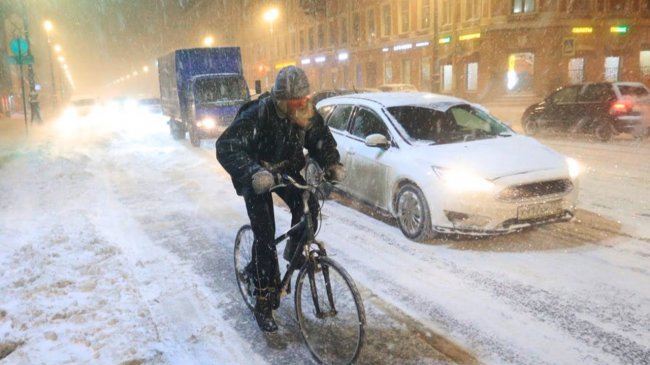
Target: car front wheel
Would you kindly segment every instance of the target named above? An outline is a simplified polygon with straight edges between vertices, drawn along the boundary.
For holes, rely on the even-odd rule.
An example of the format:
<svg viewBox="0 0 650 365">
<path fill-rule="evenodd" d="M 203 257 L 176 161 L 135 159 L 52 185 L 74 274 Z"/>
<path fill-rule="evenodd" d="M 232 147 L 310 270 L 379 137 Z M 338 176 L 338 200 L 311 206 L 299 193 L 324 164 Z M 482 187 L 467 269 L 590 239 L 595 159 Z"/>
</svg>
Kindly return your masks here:
<svg viewBox="0 0 650 365">
<path fill-rule="evenodd" d="M 410 239 L 417 241 L 422 241 L 434 235 L 431 229 L 431 222 L 429 208 L 422 192 L 419 188 L 412 184 L 405 184 L 399 189 L 396 200 L 397 214 L 397 218 L 399 226 L 404 235 Z"/>
</svg>

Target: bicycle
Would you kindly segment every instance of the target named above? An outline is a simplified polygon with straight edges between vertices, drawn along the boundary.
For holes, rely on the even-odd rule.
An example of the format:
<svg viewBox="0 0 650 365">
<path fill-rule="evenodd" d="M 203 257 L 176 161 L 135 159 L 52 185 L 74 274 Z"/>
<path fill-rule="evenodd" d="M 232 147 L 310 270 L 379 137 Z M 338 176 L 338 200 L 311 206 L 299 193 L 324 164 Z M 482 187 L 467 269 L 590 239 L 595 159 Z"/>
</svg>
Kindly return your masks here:
<svg viewBox="0 0 650 365">
<path fill-rule="evenodd" d="M 310 195 L 318 192 L 319 186 L 324 183 L 324 173 L 315 162 L 310 161 L 305 169 L 306 185 L 301 184 L 289 176 L 281 176 L 281 182 L 275 188 L 289 183 L 302 191 L 303 215 L 300 221 L 275 239 L 274 243 L 278 245 L 292 234 L 303 229 L 302 246 L 296 249 L 281 281 L 277 300 L 291 293 L 291 279 L 294 271 L 299 270 L 295 283 L 294 306 L 299 327 L 303 338 L 313 357 L 320 363 L 328 364 L 333 363 L 351 364 L 356 360 L 364 343 L 366 322 L 364 305 L 352 278 L 340 264 L 328 257 L 323 243 L 315 239 L 314 225 L 307 201 Z M 245 268 L 252 258 L 253 232 L 251 226 L 248 224 L 241 227 L 237 234 L 234 249 L 234 262 L 237 282 L 241 294 L 247 306 L 252 311 L 255 305 L 252 280 L 247 280 Z"/>
</svg>

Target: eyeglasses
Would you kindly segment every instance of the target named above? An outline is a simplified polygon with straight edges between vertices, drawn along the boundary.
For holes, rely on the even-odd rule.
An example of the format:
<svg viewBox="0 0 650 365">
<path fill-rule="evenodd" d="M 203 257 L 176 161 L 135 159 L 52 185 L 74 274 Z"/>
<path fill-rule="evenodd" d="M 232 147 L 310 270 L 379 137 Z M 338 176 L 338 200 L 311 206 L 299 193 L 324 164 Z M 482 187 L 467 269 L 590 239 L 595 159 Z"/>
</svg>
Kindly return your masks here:
<svg viewBox="0 0 650 365">
<path fill-rule="evenodd" d="M 308 103 L 310 101 L 310 97 L 308 96 L 304 96 L 306 97 L 291 99 L 289 99 L 285 102 L 287 102 L 287 106 L 296 109 L 304 108 Z"/>
</svg>

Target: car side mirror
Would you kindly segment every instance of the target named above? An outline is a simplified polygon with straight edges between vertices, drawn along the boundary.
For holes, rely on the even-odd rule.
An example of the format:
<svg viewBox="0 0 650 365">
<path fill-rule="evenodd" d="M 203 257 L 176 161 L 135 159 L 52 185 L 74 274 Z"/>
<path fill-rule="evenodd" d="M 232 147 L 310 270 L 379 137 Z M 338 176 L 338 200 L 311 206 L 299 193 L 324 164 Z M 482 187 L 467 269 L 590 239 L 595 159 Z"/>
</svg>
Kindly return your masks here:
<svg viewBox="0 0 650 365">
<path fill-rule="evenodd" d="M 386 149 L 390 147 L 390 142 L 384 135 L 380 134 L 376 133 L 378 134 L 372 134 L 366 137 L 365 140 L 365 144 L 370 147 L 378 147 L 384 149 Z"/>
<path fill-rule="evenodd" d="M 261 80 L 256 80 L 254 81 L 255 85 L 255 93 L 257 94 L 261 94 Z"/>
</svg>

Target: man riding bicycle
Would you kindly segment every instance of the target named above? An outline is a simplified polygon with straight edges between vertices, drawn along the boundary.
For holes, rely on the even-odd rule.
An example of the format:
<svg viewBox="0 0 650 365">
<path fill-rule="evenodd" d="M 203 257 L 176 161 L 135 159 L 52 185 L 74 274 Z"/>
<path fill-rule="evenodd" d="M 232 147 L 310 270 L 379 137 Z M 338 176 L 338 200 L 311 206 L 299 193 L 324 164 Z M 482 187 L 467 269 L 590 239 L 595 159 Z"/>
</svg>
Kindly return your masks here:
<svg viewBox="0 0 650 365">
<path fill-rule="evenodd" d="M 246 270 L 255 287 L 256 303 L 254 310 L 256 320 L 261 331 L 272 332 L 278 330 L 272 312 L 279 304 L 280 273 L 275 243 L 275 226 L 272 196 L 269 190 L 277 184 L 277 176 L 283 174 L 289 175 L 298 181 L 305 181 L 299 174 L 307 161 L 302 148 L 307 149 L 310 157 L 326 170 L 328 178 L 340 182 L 345 176 L 345 170 L 341 164 L 335 141 L 323 120 L 309 100 L 309 82 L 303 70 L 294 66 L 289 66 L 280 70 L 271 91 L 242 106 L 231 125 L 226 129 L 216 142 L 216 155 L 219 162 L 230 175 L 237 194 L 243 196 L 255 238 L 252 250 L 252 260 Z M 302 215 L 301 191 L 293 186 L 283 186 L 273 190 L 289 207 L 292 214 L 292 225 L 297 223 Z M 295 249 L 301 246 L 299 242 L 300 234 L 290 237 L 285 248 L 284 258 L 290 260 Z M 312 195 L 308 202 L 314 224 L 317 224 L 318 200 Z"/>
</svg>

